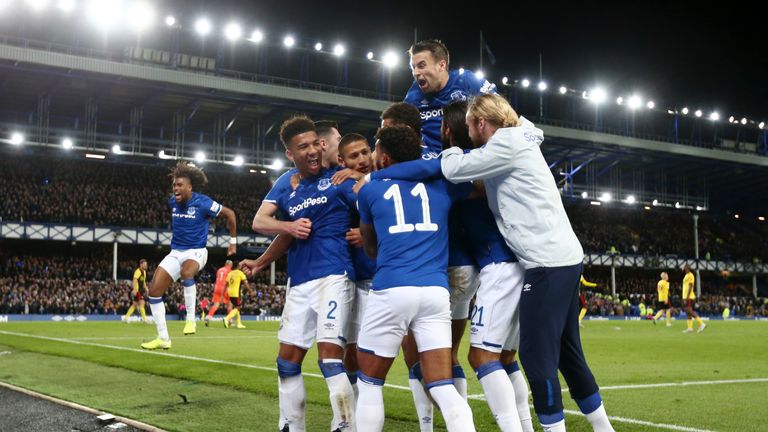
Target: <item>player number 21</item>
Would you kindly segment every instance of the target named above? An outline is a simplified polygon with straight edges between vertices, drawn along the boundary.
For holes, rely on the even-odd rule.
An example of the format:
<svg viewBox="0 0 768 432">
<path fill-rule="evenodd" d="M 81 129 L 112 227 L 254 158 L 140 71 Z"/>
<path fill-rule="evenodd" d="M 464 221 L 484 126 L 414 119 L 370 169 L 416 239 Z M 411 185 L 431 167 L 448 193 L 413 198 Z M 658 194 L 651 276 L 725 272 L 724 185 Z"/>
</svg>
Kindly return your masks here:
<svg viewBox="0 0 768 432">
<path fill-rule="evenodd" d="M 393 184 L 385 193 L 383 197 L 394 201 L 395 208 L 396 224 L 388 228 L 390 234 L 405 233 L 414 231 L 438 231 L 438 225 L 431 222 L 429 203 L 429 198 L 425 187 L 423 183 L 418 183 L 411 191 L 411 195 L 421 197 L 423 222 L 414 224 L 406 224 L 405 221 L 403 202 L 398 184 Z"/>
</svg>

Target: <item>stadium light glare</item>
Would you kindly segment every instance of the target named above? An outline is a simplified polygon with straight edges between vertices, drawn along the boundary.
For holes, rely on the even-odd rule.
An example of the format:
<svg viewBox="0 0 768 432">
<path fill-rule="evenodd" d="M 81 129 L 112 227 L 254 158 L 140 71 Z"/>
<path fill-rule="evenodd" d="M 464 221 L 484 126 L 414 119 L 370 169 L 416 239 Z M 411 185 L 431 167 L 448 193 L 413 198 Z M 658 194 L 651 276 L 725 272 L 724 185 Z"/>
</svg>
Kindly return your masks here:
<svg viewBox="0 0 768 432">
<path fill-rule="evenodd" d="M 166 25 L 171 27 L 175 25 L 176 23 L 176 19 L 173 15 L 169 15 L 165 17 L 165 23 Z"/>
<path fill-rule="evenodd" d="M 599 201 L 590 201 L 590 204 L 596 206 L 600 206 L 601 204 L 601 202 Z"/>
<path fill-rule="evenodd" d="M 295 44 L 295 39 L 291 36 L 287 36 L 283 39 L 283 43 L 285 47 L 290 48 L 294 46 Z"/>
<path fill-rule="evenodd" d="M 709 119 L 712 121 L 717 121 L 721 118 L 720 117 L 718 112 L 712 112 L 711 114 L 710 112 Z"/>
<path fill-rule="evenodd" d="M 206 155 L 204 152 L 200 151 L 197 151 L 194 156 L 194 160 L 198 163 L 203 163 L 206 159 Z"/>
<path fill-rule="evenodd" d="M 502 83 L 503 85 L 507 85 L 508 83 L 508 77 L 504 76 L 502 79 Z"/>
<path fill-rule="evenodd" d="M 617 96 L 616 102 L 618 105 L 622 105 L 624 101 L 624 98 L 620 96 L 618 98 Z"/>
<path fill-rule="evenodd" d="M 628 195 L 626 199 L 626 203 L 628 204 L 632 204 L 636 203 L 636 199 L 634 195 Z"/>
<path fill-rule="evenodd" d="M 463 75 L 463 74 L 465 71 L 466 70 L 462 67 L 460 68 L 459 69 L 459 74 L 462 75 Z"/>
<path fill-rule="evenodd" d="M 537 86 L 540 91 L 544 91 L 546 90 L 548 86 L 546 82 L 542 81 L 538 83 L 538 86 Z"/>
<path fill-rule="evenodd" d="M 588 93 L 588 98 L 597 105 L 604 103 L 608 96 L 605 90 L 601 87 L 597 87 L 593 89 Z"/>
<path fill-rule="evenodd" d="M 64 138 L 61 143 L 63 148 L 67 150 L 72 149 L 74 145 L 72 139 L 68 138 Z"/>
<path fill-rule="evenodd" d="M 565 94 L 567 93 L 567 88 L 564 86 L 560 86 L 559 89 L 559 93 L 564 95 Z"/>
<path fill-rule="evenodd" d="M 367 51 L 366 58 L 369 60 L 373 60 L 374 56 L 374 53 L 371 51 L 369 51 L 368 53 Z"/>
<path fill-rule="evenodd" d="M 382 59 L 383 63 L 386 67 L 391 69 L 397 66 L 398 62 L 398 58 L 397 54 L 393 51 L 389 51 L 384 54 L 384 55 Z"/>
<path fill-rule="evenodd" d="M 116 154 L 120 154 L 121 152 L 121 146 L 118 144 L 114 144 L 111 148 L 112 153 Z"/>
<path fill-rule="evenodd" d="M 763 216 L 759 216 L 758 219 L 760 221 L 765 221 L 765 217 Z"/>
<path fill-rule="evenodd" d="M 764 129 L 765 125 L 765 122 L 760 122 L 758 125 L 759 129 Z"/>
<path fill-rule="evenodd" d="M 33 11 L 38 12 L 42 11 L 43 10 L 48 6 L 49 2 L 49 0 L 26 0 L 25 2 Z"/>
<path fill-rule="evenodd" d="M 680 203 L 678 202 L 675 203 L 675 208 L 678 209 L 681 207 Z"/>
<path fill-rule="evenodd" d="M 610 193 L 606 192 L 603 192 L 598 199 L 603 202 L 608 202 L 612 201 L 612 196 Z"/>
<path fill-rule="evenodd" d="M 254 43 L 259 43 L 264 40 L 264 36 L 263 34 L 260 30 L 256 29 L 251 34 L 249 39 L 248 40 Z"/>
<path fill-rule="evenodd" d="M 696 110 L 694 114 L 695 114 L 696 117 L 701 117 L 703 113 L 702 112 L 701 110 Z"/>
<path fill-rule="evenodd" d="M 321 42 L 317 42 L 314 46 L 315 51 L 321 51 L 323 46 Z"/>
<path fill-rule="evenodd" d="M 129 22 L 132 29 L 137 32 L 141 32 L 152 26 L 154 24 L 155 16 L 155 12 L 152 6 L 145 2 L 140 2 L 133 5 L 129 12 Z"/>
<path fill-rule="evenodd" d="M 706 208 L 701 206 L 696 205 L 698 206 L 695 207 L 696 211 L 701 211 L 706 210 Z"/>
<path fill-rule="evenodd" d="M 105 31 L 110 30 L 120 18 L 123 14 L 122 7 L 122 2 L 119 0 L 92 0 L 88 5 L 88 14 L 90 21 Z M 129 22 L 134 23 L 129 18 Z"/>
<path fill-rule="evenodd" d="M 481 70 L 477 70 L 475 73 L 475 77 L 479 80 L 483 80 L 485 77 L 484 72 Z"/>
<path fill-rule="evenodd" d="M 521 83 L 524 88 L 528 88 L 530 85 L 530 81 L 527 79 L 523 79 Z"/>
<path fill-rule="evenodd" d="M 272 169 L 277 171 L 282 169 L 284 167 L 284 163 L 283 161 L 279 159 L 275 159 L 272 164 L 267 167 L 268 168 Z"/>
<path fill-rule="evenodd" d="M 630 109 L 634 110 L 639 108 L 642 104 L 642 99 L 640 96 L 636 95 L 632 95 L 628 100 L 628 104 L 627 105 Z"/>
<path fill-rule="evenodd" d="M 75 7 L 75 1 L 73 0 L 59 0 L 57 3 L 57 8 L 66 13 L 71 12 Z"/>
<path fill-rule="evenodd" d="M 652 205 L 655 206 L 659 205 L 659 203 L 657 199 L 655 199 L 652 201 Z"/>
<path fill-rule="evenodd" d="M 199 18 L 194 25 L 195 30 L 199 35 L 204 37 L 208 35 L 212 29 L 211 23 L 208 19 L 204 18 Z"/>
<path fill-rule="evenodd" d="M 651 207 L 646 205 L 645 207 L 644 205 L 644 210 L 651 210 Z"/>
<path fill-rule="evenodd" d="M 648 101 L 646 105 L 647 109 L 654 109 L 655 107 L 655 102 L 653 101 Z"/>
<path fill-rule="evenodd" d="M 740 217 L 740 215 L 738 214 L 736 214 L 734 215 L 735 219 L 739 219 Z"/>
<path fill-rule="evenodd" d="M 232 42 L 236 41 L 241 38 L 242 34 L 242 29 L 240 25 L 236 23 L 232 22 L 226 25 L 224 29 L 224 35 L 226 39 Z"/>
<path fill-rule="evenodd" d="M 102 160 L 106 159 L 106 156 L 102 154 L 86 153 L 85 156 L 85 158 Z"/>
<path fill-rule="evenodd" d="M 584 190 L 581 194 L 581 198 L 584 199 L 586 199 L 588 197 L 588 193 L 585 191 Z"/>
<path fill-rule="evenodd" d="M 735 119 L 735 117 L 734 116 L 730 116 L 728 119 L 729 123 L 733 123 Z"/>
<path fill-rule="evenodd" d="M 22 144 L 25 140 L 25 139 L 24 135 L 19 132 L 13 132 L 10 137 L 10 141 L 9 139 L 10 144 L 17 145 L 17 146 Z"/>
<path fill-rule="evenodd" d="M 687 115 L 689 113 L 689 109 L 687 107 L 683 107 L 681 111 L 683 115 Z"/>
<path fill-rule="evenodd" d="M 742 118 L 741 120 L 741 124 L 744 125 L 748 124 L 747 123 L 747 119 L 746 118 Z"/>
<path fill-rule="evenodd" d="M 333 54 L 337 56 L 338 57 L 340 57 L 344 55 L 346 51 L 345 47 L 341 44 L 336 44 L 333 49 Z"/>
<path fill-rule="evenodd" d="M 243 156 L 239 155 L 236 155 L 232 163 L 235 166 L 241 166 L 244 164 L 244 160 Z"/>
</svg>

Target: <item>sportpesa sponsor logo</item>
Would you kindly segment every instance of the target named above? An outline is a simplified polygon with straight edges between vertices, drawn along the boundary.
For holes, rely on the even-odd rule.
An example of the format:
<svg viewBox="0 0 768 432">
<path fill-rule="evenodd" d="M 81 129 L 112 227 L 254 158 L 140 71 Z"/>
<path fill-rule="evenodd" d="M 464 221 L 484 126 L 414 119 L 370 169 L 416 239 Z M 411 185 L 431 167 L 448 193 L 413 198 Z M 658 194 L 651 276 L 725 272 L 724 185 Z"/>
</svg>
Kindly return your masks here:
<svg viewBox="0 0 768 432">
<path fill-rule="evenodd" d="M 421 119 L 424 121 L 430 119 L 430 118 L 441 117 L 443 116 L 443 111 L 441 107 L 440 109 L 430 110 L 428 110 L 420 112 Z"/>
<path fill-rule="evenodd" d="M 327 196 L 322 196 L 317 198 L 309 198 L 305 199 L 302 203 L 295 206 L 289 208 L 289 213 L 292 217 L 296 213 L 309 207 L 320 204 L 324 204 L 328 202 Z"/>
</svg>

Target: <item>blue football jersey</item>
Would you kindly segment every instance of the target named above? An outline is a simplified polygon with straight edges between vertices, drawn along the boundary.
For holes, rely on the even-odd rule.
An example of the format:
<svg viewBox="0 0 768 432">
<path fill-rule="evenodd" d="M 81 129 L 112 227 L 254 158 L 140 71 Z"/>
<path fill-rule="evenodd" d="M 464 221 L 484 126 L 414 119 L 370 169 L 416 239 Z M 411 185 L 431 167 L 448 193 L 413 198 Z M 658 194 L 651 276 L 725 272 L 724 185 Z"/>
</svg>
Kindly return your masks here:
<svg viewBox="0 0 768 432">
<path fill-rule="evenodd" d="M 177 203 L 175 197 L 171 195 L 168 202 L 171 212 L 172 234 L 171 248 L 177 250 L 184 250 L 202 248 L 206 247 L 208 236 L 210 218 L 215 218 L 220 213 L 222 206 L 204 194 L 193 192 L 191 198 L 183 203 Z"/>
<path fill-rule="evenodd" d="M 516 262 L 517 258 L 508 246 L 498 229 L 496 222 L 485 197 L 464 200 L 458 203 L 456 218 L 464 227 L 469 252 L 481 269 L 490 263 Z"/>
<path fill-rule="evenodd" d="M 464 225 L 468 222 L 465 218 L 466 213 L 462 209 L 468 200 L 462 200 L 453 204 L 449 214 L 449 252 L 448 267 L 461 266 L 478 265 L 470 251 L 470 246 L 467 236 L 467 232 Z"/>
<path fill-rule="evenodd" d="M 496 86 L 488 81 L 478 79 L 472 71 L 466 70 L 462 73 L 455 70 L 449 72 L 449 79 L 445 87 L 437 93 L 426 94 L 422 92 L 415 80 L 407 93 L 404 101 L 417 107 L 420 111 L 422 123 L 422 139 L 426 147 L 423 153 L 440 153 L 442 149 L 442 143 L 440 133 L 441 124 L 443 116 L 443 107 L 454 101 L 468 101 L 471 97 L 481 93 L 496 93 Z"/>
<path fill-rule="evenodd" d="M 377 234 L 378 245 L 377 266 L 371 289 L 378 290 L 402 286 L 440 286 L 448 288 L 447 266 L 448 262 L 448 214 L 453 201 L 465 198 L 470 190 L 464 185 L 455 185 L 442 179 L 423 182 L 386 180 L 370 182 L 361 189 L 358 195 L 358 206 L 360 213 L 361 223 L 373 225 Z"/>
<path fill-rule="evenodd" d="M 371 258 L 366 255 L 363 247 L 351 247 L 352 255 L 352 260 L 355 276 L 355 281 L 371 280 L 376 272 L 376 260 Z"/>
<path fill-rule="evenodd" d="M 355 181 L 351 179 L 337 186 L 331 185 L 331 178 L 337 169 L 322 169 L 317 176 L 303 179 L 295 190 L 290 189 L 290 181 L 287 188 L 278 180 L 263 201 L 275 203 L 288 220 L 293 221 L 302 218 L 308 218 L 312 223 L 311 233 L 307 240 L 295 239 L 288 253 L 288 274 L 293 286 L 331 275 L 349 274 L 352 269 L 351 255 L 346 238 L 355 209 L 355 197 L 352 191 Z"/>
</svg>

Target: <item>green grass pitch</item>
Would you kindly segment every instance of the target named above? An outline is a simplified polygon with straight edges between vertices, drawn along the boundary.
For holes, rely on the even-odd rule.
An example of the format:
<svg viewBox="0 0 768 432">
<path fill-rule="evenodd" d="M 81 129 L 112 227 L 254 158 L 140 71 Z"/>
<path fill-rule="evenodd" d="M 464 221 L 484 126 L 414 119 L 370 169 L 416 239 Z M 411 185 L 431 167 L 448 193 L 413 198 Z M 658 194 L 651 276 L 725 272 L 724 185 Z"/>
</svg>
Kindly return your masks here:
<svg viewBox="0 0 768 432">
<path fill-rule="evenodd" d="M 158 426 L 162 429 L 184 431 L 277 431 L 278 408 L 275 363 L 277 347 L 275 322 L 247 322 L 247 330 L 225 329 L 218 322 L 208 329 L 199 324 L 196 336 L 181 336 L 182 322 L 169 322 L 174 347 L 168 352 L 153 353 L 139 350 L 139 343 L 154 337 L 154 326 L 114 322 L 28 323 L 0 323 L 0 380 L 9 383 Z M 617 431 L 768 431 L 768 322 L 713 321 L 703 334 L 681 334 L 685 322 L 677 321 L 672 329 L 645 321 L 585 321 L 582 337 L 587 358 L 598 381 L 607 411 Z M 388 378 L 385 393 L 386 431 L 418 431 L 403 361 L 397 360 Z M 303 367 L 308 396 L 307 425 L 310 431 L 329 431 L 331 413 L 325 385 L 316 363 L 316 352 L 311 350 Z M 498 430 L 482 396 L 482 389 L 464 361 L 468 377 L 470 401 L 478 431 Z M 591 431 L 587 422 L 565 392 L 566 420 L 569 431 Z M 444 424 L 438 415 L 436 430 L 444 430 Z M 465 337 L 461 357 L 466 358 L 467 342 Z"/>
</svg>

